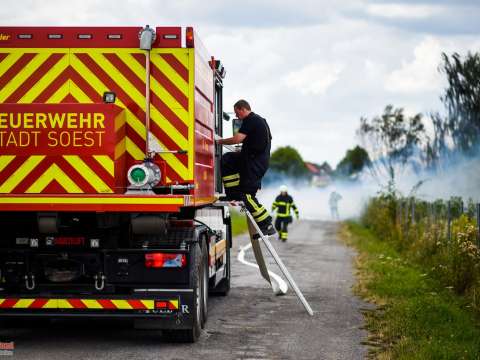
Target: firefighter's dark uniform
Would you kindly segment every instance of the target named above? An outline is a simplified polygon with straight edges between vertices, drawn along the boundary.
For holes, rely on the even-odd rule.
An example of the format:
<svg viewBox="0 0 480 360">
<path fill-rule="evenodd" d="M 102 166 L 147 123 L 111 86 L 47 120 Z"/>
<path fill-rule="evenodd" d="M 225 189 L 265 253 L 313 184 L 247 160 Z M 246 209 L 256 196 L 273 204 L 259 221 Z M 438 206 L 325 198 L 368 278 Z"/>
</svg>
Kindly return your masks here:
<svg viewBox="0 0 480 360">
<path fill-rule="evenodd" d="M 271 135 L 269 127 L 265 119 L 252 112 L 247 117 L 243 119 L 239 132 L 246 135 L 246 137 L 243 142 L 241 152 L 230 152 L 223 155 L 222 160 L 222 178 L 224 185 L 226 194 L 228 199 L 243 201 L 246 207 L 261 228 L 271 223 L 272 220 L 266 208 L 259 203 L 255 196 L 257 191 L 261 188 L 261 180 L 265 174 L 269 165 L 271 142 Z"/>
<path fill-rule="evenodd" d="M 272 205 L 272 212 L 276 210 L 276 214 L 275 227 L 278 232 L 279 237 L 282 241 L 286 241 L 288 237 L 288 224 L 292 222 L 291 210 L 294 210 L 297 220 L 299 216 L 299 212 L 291 196 L 287 194 L 279 194 L 276 198 Z"/>
</svg>

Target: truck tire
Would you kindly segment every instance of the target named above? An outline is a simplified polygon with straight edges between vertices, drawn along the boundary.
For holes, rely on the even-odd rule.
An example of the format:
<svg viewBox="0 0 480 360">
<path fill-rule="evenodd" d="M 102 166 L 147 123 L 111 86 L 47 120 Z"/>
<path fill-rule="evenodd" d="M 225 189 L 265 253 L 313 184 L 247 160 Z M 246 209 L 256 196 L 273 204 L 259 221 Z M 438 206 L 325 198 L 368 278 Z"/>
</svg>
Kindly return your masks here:
<svg viewBox="0 0 480 360">
<path fill-rule="evenodd" d="M 203 299 L 202 288 L 206 288 L 202 284 L 204 276 L 202 276 L 204 269 L 204 265 L 202 259 L 202 250 L 197 242 L 192 250 L 192 259 L 190 265 L 190 272 L 189 274 L 191 285 L 193 289 L 194 298 L 193 307 L 190 312 L 193 316 L 193 323 L 191 329 L 174 330 L 170 329 L 162 331 L 163 338 L 169 342 L 184 343 L 193 343 L 197 341 L 201 332 L 203 313 Z"/>
<path fill-rule="evenodd" d="M 203 269 L 202 274 L 203 278 L 202 285 L 202 297 L 203 295 L 202 302 L 202 320 L 201 327 L 204 328 L 208 317 L 208 300 L 209 292 L 208 288 L 209 280 L 209 274 L 208 251 L 208 247 L 206 243 L 204 243 L 202 254 L 202 259 Z"/>
</svg>

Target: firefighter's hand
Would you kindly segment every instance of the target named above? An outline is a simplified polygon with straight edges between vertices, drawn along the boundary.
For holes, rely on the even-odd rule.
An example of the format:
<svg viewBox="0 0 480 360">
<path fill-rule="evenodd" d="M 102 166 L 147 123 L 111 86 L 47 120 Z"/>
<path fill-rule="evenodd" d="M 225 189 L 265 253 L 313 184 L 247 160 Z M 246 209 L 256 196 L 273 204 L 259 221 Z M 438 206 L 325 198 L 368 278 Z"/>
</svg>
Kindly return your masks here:
<svg viewBox="0 0 480 360">
<path fill-rule="evenodd" d="M 220 135 L 214 134 L 214 141 L 217 143 L 219 143 L 219 140 L 223 139 L 219 136 Z"/>
</svg>

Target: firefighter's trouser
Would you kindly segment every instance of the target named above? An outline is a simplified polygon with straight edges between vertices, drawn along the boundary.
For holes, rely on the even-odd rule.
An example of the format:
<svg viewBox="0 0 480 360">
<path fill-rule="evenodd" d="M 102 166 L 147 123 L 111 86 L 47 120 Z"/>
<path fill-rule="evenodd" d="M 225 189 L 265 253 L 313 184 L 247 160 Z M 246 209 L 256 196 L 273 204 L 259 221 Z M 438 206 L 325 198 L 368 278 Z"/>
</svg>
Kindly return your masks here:
<svg viewBox="0 0 480 360">
<path fill-rule="evenodd" d="M 277 216 L 275 222 L 275 228 L 277 231 L 279 235 L 280 240 L 286 241 L 288 238 L 288 225 L 291 221 L 291 217 L 289 216 L 285 217 L 281 217 Z"/>
<path fill-rule="evenodd" d="M 224 186 L 226 195 L 229 200 L 243 201 L 247 209 L 252 215 L 259 226 L 263 226 L 265 224 L 271 223 L 272 220 L 266 208 L 258 202 L 255 196 L 258 189 L 250 188 L 246 188 L 241 180 L 241 176 L 246 173 L 242 170 L 242 163 L 241 154 L 231 152 L 223 155 L 222 160 L 222 179 Z"/>
</svg>

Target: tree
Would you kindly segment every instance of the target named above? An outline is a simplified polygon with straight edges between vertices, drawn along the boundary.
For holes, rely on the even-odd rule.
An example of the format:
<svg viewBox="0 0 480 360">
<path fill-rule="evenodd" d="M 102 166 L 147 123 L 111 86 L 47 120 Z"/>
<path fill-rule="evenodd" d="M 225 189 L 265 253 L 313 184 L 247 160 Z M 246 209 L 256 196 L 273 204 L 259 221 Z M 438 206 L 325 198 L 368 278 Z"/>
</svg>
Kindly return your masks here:
<svg viewBox="0 0 480 360">
<path fill-rule="evenodd" d="M 289 146 L 281 147 L 277 149 L 272 153 L 270 161 L 270 169 L 276 173 L 291 177 L 303 177 L 307 175 L 308 171 L 301 156 L 295 148 Z"/>
<path fill-rule="evenodd" d="M 425 139 L 425 130 L 421 113 L 408 118 L 404 115 L 402 108 L 395 108 L 391 105 L 388 105 L 381 116 L 374 117 L 371 121 L 366 118 L 360 118 L 360 128 L 357 132 L 364 146 L 368 151 L 371 156 L 372 164 L 371 168 L 373 177 L 374 176 L 381 185 L 386 177 L 388 180 L 387 187 L 389 192 L 395 191 L 395 177 L 397 172 L 403 170 L 416 151 Z"/>
<path fill-rule="evenodd" d="M 366 166 L 370 166 L 371 162 L 368 152 L 363 148 L 357 145 L 355 148 L 347 150 L 346 154 L 343 159 L 339 163 L 335 171 L 335 175 L 342 177 L 350 177 L 353 175 L 361 173 Z"/>
</svg>

